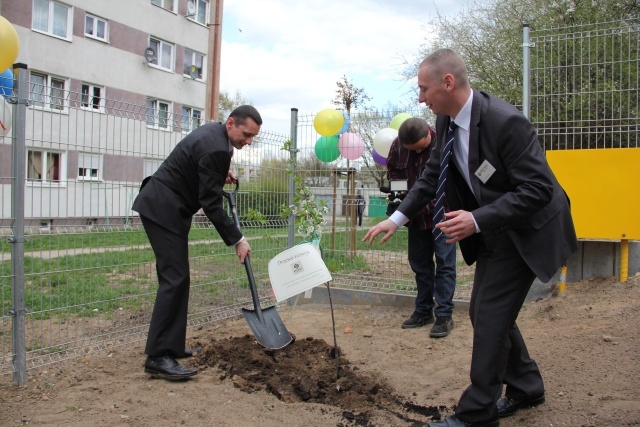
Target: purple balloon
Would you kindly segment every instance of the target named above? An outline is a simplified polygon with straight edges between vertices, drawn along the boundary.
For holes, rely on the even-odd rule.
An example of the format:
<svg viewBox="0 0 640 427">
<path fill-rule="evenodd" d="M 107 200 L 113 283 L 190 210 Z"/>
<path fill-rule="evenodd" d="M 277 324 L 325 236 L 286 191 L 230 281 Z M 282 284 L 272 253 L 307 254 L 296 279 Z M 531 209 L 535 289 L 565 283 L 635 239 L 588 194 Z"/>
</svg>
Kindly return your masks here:
<svg viewBox="0 0 640 427">
<path fill-rule="evenodd" d="M 387 159 L 376 152 L 375 149 L 372 149 L 371 153 L 373 158 L 376 163 L 382 166 L 386 166 L 386 161 Z"/>
</svg>

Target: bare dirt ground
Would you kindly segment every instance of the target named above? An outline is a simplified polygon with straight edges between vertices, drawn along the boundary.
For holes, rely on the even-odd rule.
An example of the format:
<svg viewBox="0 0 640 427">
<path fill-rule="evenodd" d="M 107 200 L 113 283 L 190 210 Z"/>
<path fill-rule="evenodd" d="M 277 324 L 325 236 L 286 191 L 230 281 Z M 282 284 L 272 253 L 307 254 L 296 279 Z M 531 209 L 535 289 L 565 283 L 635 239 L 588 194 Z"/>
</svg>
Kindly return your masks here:
<svg viewBox="0 0 640 427">
<path fill-rule="evenodd" d="M 428 328 L 402 330 L 399 323 L 411 313 L 405 309 L 364 306 L 335 308 L 336 333 L 340 357 L 336 364 L 331 314 L 327 306 L 302 305 L 295 308 L 282 306 L 277 310 L 296 340 L 284 349 L 270 352 L 255 344 L 244 318 L 217 323 L 189 332 L 188 345 L 203 345 L 204 351 L 183 363 L 199 367 L 199 375 L 189 381 L 173 382 L 151 378 L 143 373 L 143 342 L 131 348 L 103 352 L 37 371 L 30 371 L 28 384 L 23 388 L 10 383 L 0 384 L 0 425 L 133 426 L 182 425 L 233 426 L 418 426 L 450 414 L 468 380 L 471 344 L 471 329 L 465 306 L 459 306 L 453 316 L 457 326 L 449 337 L 437 340 L 428 338 Z M 609 277 L 568 284 L 566 292 L 525 304 L 518 321 L 533 357 L 537 360 L 546 383 L 547 403 L 502 420 L 501 426 L 640 426 L 640 274 L 621 284 Z"/>
</svg>

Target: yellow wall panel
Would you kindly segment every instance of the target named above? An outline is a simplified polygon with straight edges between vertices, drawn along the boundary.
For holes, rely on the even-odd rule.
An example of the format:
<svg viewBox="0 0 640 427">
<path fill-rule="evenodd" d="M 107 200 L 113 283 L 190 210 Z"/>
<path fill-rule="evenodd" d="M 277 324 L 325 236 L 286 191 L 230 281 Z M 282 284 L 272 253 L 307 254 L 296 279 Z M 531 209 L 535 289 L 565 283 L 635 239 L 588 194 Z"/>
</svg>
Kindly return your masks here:
<svg viewBox="0 0 640 427">
<path fill-rule="evenodd" d="M 546 151 L 546 155 L 551 168 L 570 198 L 572 215 L 579 239 L 632 240 L 640 240 L 640 192 L 638 188 L 640 181 L 640 148 L 626 148 L 624 149 L 591 149 Z"/>
</svg>

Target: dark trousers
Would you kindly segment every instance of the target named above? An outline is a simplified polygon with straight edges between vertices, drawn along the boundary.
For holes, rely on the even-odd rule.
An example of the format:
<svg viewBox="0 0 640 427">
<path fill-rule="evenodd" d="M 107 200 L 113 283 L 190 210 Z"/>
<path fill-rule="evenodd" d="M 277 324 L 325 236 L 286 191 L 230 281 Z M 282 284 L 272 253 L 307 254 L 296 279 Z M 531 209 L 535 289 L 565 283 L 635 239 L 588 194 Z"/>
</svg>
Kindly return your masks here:
<svg viewBox="0 0 640 427">
<path fill-rule="evenodd" d="M 544 391 L 544 384 L 536 363 L 530 357 L 523 338 L 515 322 L 529 290 L 535 278 L 534 274 L 522 259 L 506 232 L 492 240 L 491 250 L 481 246 L 477 261 L 469 312 L 474 331 L 472 357 L 470 373 L 471 385 L 464 391 L 456 408 L 456 414 L 461 421 L 472 422 L 483 421 L 496 417 L 496 403 L 502 394 L 503 384 L 506 384 L 506 395 L 515 398 L 539 397 Z"/>
<path fill-rule="evenodd" d="M 417 290 L 415 305 L 415 312 L 427 314 L 432 313 L 435 307 L 435 317 L 451 317 L 454 306 L 453 299 L 456 283 L 456 244 L 446 244 L 444 237 L 434 241 L 432 229 L 420 230 L 417 222 L 413 222 L 409 227 L 408 236 L 408 257 L 410 265 L 415 275 Z"/>
<path fill-rule="evenodd" d="M 151 320 L 145 351 L 148 356 L 158 356 L 169 354 L 174 356 L 183 354 L 185 349 L 190 277 L 188 254 L 188 239 L 170 231 L 141 215 L 143 225 L 156 257 L 156 267 L 159 286 Z"/>
</svg>

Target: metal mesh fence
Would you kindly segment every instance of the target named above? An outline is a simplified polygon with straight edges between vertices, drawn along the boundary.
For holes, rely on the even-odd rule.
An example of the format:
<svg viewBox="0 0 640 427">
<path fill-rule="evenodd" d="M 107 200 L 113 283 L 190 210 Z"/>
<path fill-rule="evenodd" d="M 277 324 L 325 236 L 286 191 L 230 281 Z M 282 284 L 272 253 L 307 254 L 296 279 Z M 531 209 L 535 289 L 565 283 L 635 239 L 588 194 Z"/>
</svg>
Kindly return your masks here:
<svg viewBox="0 0 640 427">
<path fill-rule="evenodd" d="M 10 238 L 0 242 L 2 313 L 0 317 L 0 375 L 9 379 L 14 372 L 15 345 L 22 346 L 26 354 L 26 369 L 34 369 L 108 348 L 123 346 L 145 339 L 157 287 L 154 256 L 136 213 L 130 209 L 142 178 L 153 173 L 179 141 L 200 122 L 154 105 L 106 99 L 92 104 L 84 94 L 32 83 L 26 96 L 30 101 L 25 113 L 24 252 L 24 284 L 15 282 Z M 384 246 L 368 247 L 360 242 L 367 227 L 385 217 L 386 199 L 378 189 L 384 182 L 385 168 L 375 163 L 370 154 L 373 135 L 385 126 L 398 111 L 355 113 L 350 120 L 350 130 L 359 133 L 367 144 L 367 154 L 355 161 L 320 162 L 313 148 L 318 136 L 313 126 L 313 115 L 298 116 L 297 130 L 296 174 L 301 176 L 317 198 L 324 200 L 329 208 L 322 243 L 326 261 L 334 276 L 333 286 L 413 294 L 416 286 L 406 258 L 406 228 Z M 252 145 L 235 152 L 232 167 L 241 182 L 237 205 L 243 231 L 252 244 L 254 274 L 264 305 L 273 305 L 267 273 L 268 261 L 291 244 L 304 240 L 298 232 L 291 243 L 289 221 L 281 216 L 282 206 L 289 204 L 291 188 L 291 153 L 282 149 L 290 136 L 275 134 L 263 129 Z M 250 304 L 246 275 L 232 250 L 225 247 L 203 213 L 194 215 L 190 240 L 191 286 L 189 325 L 194 326 L 239 315 L 239 308 Z M 11 207 L 13 194 L 12 145 L 20 144 L 13 133 L 1 138 L 0 160 L 3 191 L 0 229 L 7 238 L 15 232 Z M 15 313 L 11 286 L 24 286 L 25 337 L 17 337 L 12 329 Z M 363 191 L 367 204 L 363 227 L 356 227 L 354 197 L 356 187 Z M 465 286 L 460 286 L 458 296 L 464 299 Z M 418 108 L 410 113 L 419 116 L 426 114 Z"/>
<path fill-rule="evenodd" d="M 5 237 L 0 243 L 0 376 L 9 379 L 14 371 L 15 346 L 26 349 L 26 369 L 37 368 L 105 348 L 121 346 L 145 339 L 157 287 L 154 256 L 137 215 L 130 209 L 142 179 L 153 172 L 179 141 L 198 124 L 180 114 L 161 110 L 152 105 L 101 98 L 99 105 L 88 103 L 85 94 L 60 89 L 51 81 L 44 86 L 31 81 L 26 97 L 29 101 L 24 122 L 25 169 L 24 196 L 24 283 L 13 283 L 15 266 L 12 262 L 12 237 L 15 219 L 12 215 L 13 180 L 12 145 L 18 144 L 15 130 L 0 139 L 0 176 L 2 187 L 0 230 Z M 241 307 L 250 303 L 247 278 L 233 251 L 224 245 L 204 215 L 195 215 L 190 236 L 191 289 L 189 324 L 193 326 L 238 315 Z M 253 206 L 273 216 L 278 212 L 270 208 L 288 194 L 285 172 L 278 161 L 285 137 L 264 131 L 256 141 L 256 149 L 249 148 L 236 156 L 234 168 L 247 182 L 238 198 L 238 206 L 241 211 L 255 193 L 260 201 L 251 200 Z M 256 276 L 265 304 L 273 304 L 267 286 L 266 261 L 279 252 L 273 242 L 286 222 L 273 220 L 271 224 L 281 228 L 269 238 L 263 238 L 258 225 L 245 220 L 243 228 L 252 243 Z M 25 337 L 16 336 L 11 328 L 17 314 L 12 296 L 14 285 L 23 287 L 26 312 L 24 317 Z M 251 176 L 259 165 L 274 178 L 259 186 Z"/>
<path fill-rule="evenodd" d="M 18 140 L 15 128 L 0 138 L 0 231 L 5 238 L 0 241 L 0 376 L 5 380 L 15 376 L 16 347 L 26 353 L 26 369 L 34 369 L 103 349 L 127 345 L 145 339 L 157 287 L 153 254 L 136 213 L 130 209 L 142 178 L 153 173 L 178 142 L 202 121 L 194 111 L 171 112 L 169 106 L 146 98 L 126 101 L 93 97 L 87 91 L 71 92 L 58 80 L 35 75 L 25 92 L 30 105 L 25 109 L 23 141 Z M 386 196 L 378 188 L 387 183 L 385 167 L 377 164 L 371 153 L 374 136 L 400 112 L 434 121 L 429 112 L 417 107 L 412 109 L 352 112 L 345 130 L 357 133 L 365 143 L 365 154 L 351 161 L 342 157 L 320 160 L 316 148 L 320 137 L 313 125 L 315 114 L 297 114 L 295 152 L 282 150 L 291 136 L 262 131 L 251 146 L 235 152 L 231 166 L 241 182 L 237 203 L 242 229 L 252 245 L 254 274 L 264 305 L 273 304 L 267 273 L 268 261 L 290 245 L 305 240 L 281 213 L 281 206 L 291 202 L 291 155 L 295 155 L 295 174 L 328 208 L 321 242 L 325 261 L 334 279 L 332 286 L 415 295 L 415 280 L 406 258 L 407 228 L 400 229 L 385 245 L 368 246 L 360 241 L 369 227 L 386 217 Z M 546 149 L 637 147 L 638 105 L 638 31 L 633 22 L 623 22 L 532 33 L 532 118 Z M 195 214 L 190 237 L 191 287 L 189 323 L 191 327 L 239 315 L 239 308 L 251 303 L 245 272 L 231 249 L 225 247 L 204 215 Z M 15 169 L 13 147 L 24 143 L 24 182 L 16 183 L 24 189 L 24 235 L 23 284 L 16 280 L 15 237 Z M 469 299 L 473 272 L 458 255 L 457 301 Z M 24 336 L 16 332 L 15 289 L 19 285 L 24 293 Z M 357 225 L 355 196 L 359 189 L 366 201 L 363 225 Z"/>
<path fill-rule="evenodd" d="M 531 31 L 531 120 L 537 128 L 541 141 L 546 149 L 627 148 L 638 148 L 638 117 L 639 107 L 638 81 L 639 75 L 639 27 L 636 19 Z"/>
</svg>

